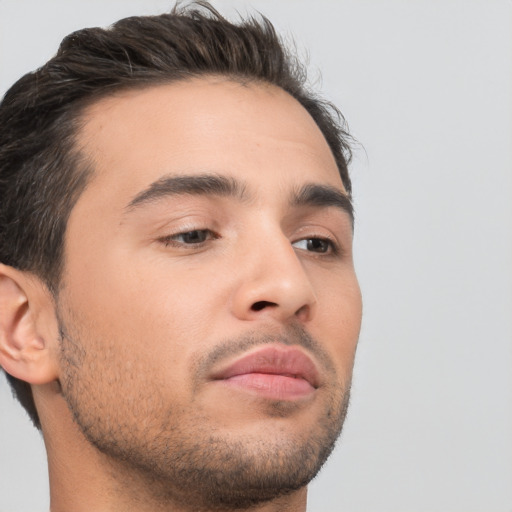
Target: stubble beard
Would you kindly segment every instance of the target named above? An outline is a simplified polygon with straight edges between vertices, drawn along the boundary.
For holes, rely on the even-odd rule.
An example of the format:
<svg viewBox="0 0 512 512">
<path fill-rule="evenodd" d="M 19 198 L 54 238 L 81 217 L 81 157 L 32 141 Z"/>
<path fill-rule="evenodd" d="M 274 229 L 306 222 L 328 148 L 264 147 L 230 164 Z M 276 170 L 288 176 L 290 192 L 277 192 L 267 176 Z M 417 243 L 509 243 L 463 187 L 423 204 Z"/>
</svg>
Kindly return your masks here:
<svg viewBox="0 0 512 512">
<path fill-rule="evenodd" d="M 204 411 L 192 404 L 187 414 L 172 409 L 163 395 L 151 394 L 144 389 L 120 388 L 133 396 L 134 408 L 129 415 L 116 413 L 115 403 L 109 407 L 98 405 L 93 392 L 98 393 L 98 378 L 88 368 L 88 356 L 80 337 L 74 332 L 70 333 L 64 323 L 60 320 L 62 377 L 62 392 L 75 421 L 88 442 L 106 456 L 120 479 L 137 481 L 145 494 L 161 504 L 173 504 L 196 511 L 230 511 L 241 510 L 285 496 L 306 486 L 317 474 L 331 453 L 340 434 L 347 411 L 350 393 L 349 383 L 344 390 L 339 384 L 332 364 L 327 363 L 327 370 L 332 373 L 332 387 L 325 390 L 323 413 L 319 415 L 315 430 L 288 437 L 276 436 L 270 425 L 268 434 L 250 438 L 246 435 L 215 428 Z M 269 420 L 293 414 L 293 407 L 286 403 L 269 401 L 265 409 Z M 295 329 L 291 336 L 280 341 L 289 344 L 297 344 L 318 350 L 317 344 L 304 331 Z M 265 338 L 251 336 L 230 342 L 241 350 L 252 345 L 267 343 Z M 118 393 L 117 402 L 125 400 L 124 394 Z"/>
</svg>

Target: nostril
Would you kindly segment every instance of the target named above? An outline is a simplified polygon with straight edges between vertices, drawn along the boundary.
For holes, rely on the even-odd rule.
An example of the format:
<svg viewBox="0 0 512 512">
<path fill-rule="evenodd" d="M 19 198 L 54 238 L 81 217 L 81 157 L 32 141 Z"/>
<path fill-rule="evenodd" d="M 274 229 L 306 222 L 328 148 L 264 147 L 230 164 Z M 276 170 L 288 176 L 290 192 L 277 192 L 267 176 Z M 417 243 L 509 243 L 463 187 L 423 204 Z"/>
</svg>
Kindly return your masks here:
<svg viewBox="0 0 512 512">
<path fill-rule="evenodd" d="M 260 311 L 267 307 L 271 307 L 276 306 L 276 304 L 272 302 L 266 301 L 259 301 L 255 303 L 254 303 L 251 308 L 254 311 Z"/>
</svg>

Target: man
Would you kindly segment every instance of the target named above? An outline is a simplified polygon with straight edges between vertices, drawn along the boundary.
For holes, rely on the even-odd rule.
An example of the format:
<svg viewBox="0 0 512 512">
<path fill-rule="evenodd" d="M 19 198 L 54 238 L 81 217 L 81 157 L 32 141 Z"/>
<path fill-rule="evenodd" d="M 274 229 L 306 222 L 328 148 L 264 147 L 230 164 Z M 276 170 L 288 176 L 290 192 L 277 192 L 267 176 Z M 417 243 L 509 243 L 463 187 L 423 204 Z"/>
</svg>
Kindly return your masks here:
<svg viewBox="0 0 512 512">
<path fill-rule="evenodd" d="M 353 361 L 361 320 L 361 299 L 352 259 L 353 220 L 348 172 L 349 146 L 336 109 L 306 91 L 302 70 L 282 46 L 269 22 L 252 20 L 233 26 L 205 3 L 155 17 L 127 18 L 108 30 L 88 29 L 67 36 L 55 57 L 37 72 L 26 75 L 9 90 L 0 107 L 0 361 L 19 399 L 43 435 L 48 455 L 52 511 L 303 511 L 306 507 L 306 487 L 328 457 L 340 432 L 347 409 Z"/>
</svg>

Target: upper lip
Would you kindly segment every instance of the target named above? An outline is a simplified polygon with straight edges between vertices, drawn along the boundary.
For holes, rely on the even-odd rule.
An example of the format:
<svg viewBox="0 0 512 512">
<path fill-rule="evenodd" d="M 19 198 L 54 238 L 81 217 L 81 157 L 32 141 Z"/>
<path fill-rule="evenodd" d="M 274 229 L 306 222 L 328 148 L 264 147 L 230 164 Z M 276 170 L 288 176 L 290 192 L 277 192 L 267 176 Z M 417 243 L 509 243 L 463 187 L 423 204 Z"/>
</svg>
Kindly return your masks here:
<svg viewBox="0 0 512 512">
<path fill-rule="evenodd" d="M 315 388 L 319 388 L 319 372 L 313 360 L 300 349 L 293 347 L 285 347 L 277 345 L 273 345 L 264 347 L 243 355 L 228 365 L 213 373 L 212 380 L 224 380 L 239 375 L 254 373 L 270 374 L 288 376 L 305 379 Z"/>
</svg>

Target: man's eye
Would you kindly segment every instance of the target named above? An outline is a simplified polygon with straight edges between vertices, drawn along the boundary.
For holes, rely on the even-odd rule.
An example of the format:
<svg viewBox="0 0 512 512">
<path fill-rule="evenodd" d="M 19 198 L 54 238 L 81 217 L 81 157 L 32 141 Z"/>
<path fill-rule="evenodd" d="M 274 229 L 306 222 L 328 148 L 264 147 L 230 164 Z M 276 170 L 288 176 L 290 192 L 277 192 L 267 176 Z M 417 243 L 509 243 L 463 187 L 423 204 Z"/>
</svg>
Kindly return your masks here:
<svg viewBox="0 0 512 512">
<path fill-rule="evenodd" d="M 211 232 L 208 230 L 194 230 L 178 234 L 173 237 L 175 240 L 180 241 L 187 244 L 194 244 L 201 243 L 205 241 L 210 238 Z"/>
<path fill-rule="evenodd" d="M 299 240 L 291 244 L 296 248 L 307 251 L 311 252 L 322 253 L 335 252 L 335 247 L 333 243 L 329 240 L 324 238 L 309 238 L 305 239 Z"/>
<path fill-rule="evenodd" d="M 166 245 L 176 245 L 174 246 L 202 244 L 208 240 L 216 238 L 215 234 L 211 230 L 205 229 L 199 229 L 195 230 L 192 230 L 164 237 L 159 240 Z"/>
</svg>

